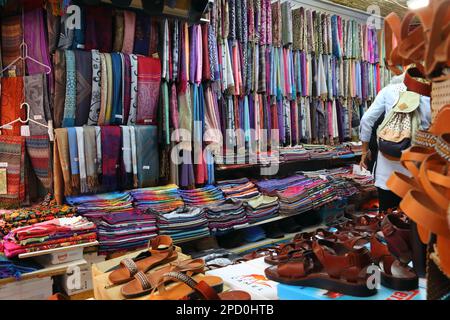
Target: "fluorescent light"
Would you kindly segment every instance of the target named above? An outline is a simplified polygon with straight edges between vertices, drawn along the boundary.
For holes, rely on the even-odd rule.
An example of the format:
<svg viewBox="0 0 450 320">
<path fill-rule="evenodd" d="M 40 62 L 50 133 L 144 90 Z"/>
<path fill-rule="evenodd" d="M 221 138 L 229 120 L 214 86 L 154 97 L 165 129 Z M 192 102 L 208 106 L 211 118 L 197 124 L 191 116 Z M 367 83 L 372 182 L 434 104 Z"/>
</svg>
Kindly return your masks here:
<svg viewBox="0 0 450 320">
<path fill-rule="evenodd" d="M 408 0 L 407 3 L 408 8 L 412 10 L 421 9 L 419 8 L 427 7 L 429 4 L 429 0 Z"/>
</svg>

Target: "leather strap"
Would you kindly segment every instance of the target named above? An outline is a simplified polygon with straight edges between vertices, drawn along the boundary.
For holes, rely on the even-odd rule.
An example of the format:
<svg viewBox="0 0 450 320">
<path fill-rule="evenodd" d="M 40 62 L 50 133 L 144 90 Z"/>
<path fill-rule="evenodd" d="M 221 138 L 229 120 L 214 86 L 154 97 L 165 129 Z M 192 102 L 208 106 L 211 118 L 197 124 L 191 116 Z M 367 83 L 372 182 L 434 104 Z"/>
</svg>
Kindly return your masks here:
<svg viewBox="0 0 450 320">
<path fill-rule="evenodd" d="M 411 178 L 403 174 L 398 172 L 394 172 L 389 178 L 387 182 L 386 183 L 387 187 L 398 196 L 402 198 L 407 194 L 407 192 L 413 189 L 420 190 L 421 188 L 417 182 L 417 180 Z"/>
<path fill-rule="evenodd" d="M 450 142 L 449 144 L 450 138 L 450 134 L 444 134 L 437 138 L 437 141 L 435 147 L 436 152 L 444 159 L 449 162 L 450 162 Z"/>
<path fill-rule="evenodd" d="M 124 259 L 119 263 L 122 265 L 129 271 L 131 277 L 132 276 L 133 276 L 139 272 L 138 268 L 136 264 L 132 259 L 128 258 Z"/>
<path fill-rule="evenodd" d="M 402 68 L 397 67 L 403 63 L 399 58 L 394 48 L 392 48 L 393 44 L 393 36 L 395 37 L 398 43 L 400 39 L 401 21 L 400 17 L 395 13 L 391 12 L 388 16 L 386 16 L 384 21 L 385 39 L 386 65 L 394 74 L 399 75 L 403 73 Z"/>
<path fill-rule="evenodd" d="M 447 210 L 450 203 L 448 196 L 450 188 L 450 176 L 440 173 L 436 170 L 443 171 L 447 169 L 447 163 L 437 154 L 433 154 L 426 159 L 421 166 L 420 171 L 420 177 L 421 183 L 425 191 L 436 204 L 443 210 Z"/>
<path fill-rule="evenodd" d="M 138 280 L 141 286 L 144 291 L 150 290 L 152 289 L 152 285 L 148 279 L 145 273 L 141 272 L 139 272 L 134 275 L 134 277 L 137 281 Z"/>
<path fill-rule="evenodd" d="M 403 221 L 397 216 L 392 214 L 388 214 L 382 223 L 381 229 L 384 237 L 387 243 L 389 251 L 395 256 L 403 263 L 407 263 L 411 261 L 412 255 L 411 251 L 410 244 L 411 231 L 409 225 Z"/>
<path fill-rule="evenodd" d="M 431 83 L 425 83 L 416 79 L 422 76 L 417 68 L 412 68 L 408 69 L 405 75 L 404 82 L 405 86 L 407 87 L 408 91 L 412 91 L 424 96 L 430 97 L 431 93 Z"/>
</svg>

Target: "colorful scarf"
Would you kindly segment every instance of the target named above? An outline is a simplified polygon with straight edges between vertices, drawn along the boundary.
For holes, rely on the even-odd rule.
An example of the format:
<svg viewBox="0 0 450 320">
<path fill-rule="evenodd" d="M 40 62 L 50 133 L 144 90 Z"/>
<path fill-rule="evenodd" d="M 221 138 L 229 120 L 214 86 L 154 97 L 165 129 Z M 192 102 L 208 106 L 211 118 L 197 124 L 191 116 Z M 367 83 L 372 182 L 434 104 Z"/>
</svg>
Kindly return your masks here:
<svg viewBox="0 0 450 320">
<path fill-rule="evenodd" d="M 71 176 L 72 192 L 77 195 L 80 191 L 80 180 L 79 159 L 77 139 L 76 128 L 72 127 L 68 129 L 68 142 L 69 146 L 70 164 Z"/>
<path fill-rule="evenodd" d="M 55 82 L 53 102 L 53 119 L 55 128 L 60 128 L 62 125 L 64 114 L 65 105 L 66 85 L 66 63 L 65 52 L 62 50 L 56 50 L 53 58 L 55 78 Z"/>
<path fill-rule="evenodd" d="M 127 10 L 125 11 L 124 12 L 124 33 L 123 46 L 121 51 L 126 54 L 133 54 L 136 25 L 136 13 Z"/>
<path fill-rule="evenodd" d="M 117 126 L 116 127 L 110 126 L 106 126 L 101 128 L 101 135 L 102 157 L 102 182 L 103 190 L 107 192 L 115 190 L 118 188 L 118 183 L 117 179 L 118 175 L 118 170 L 120 166 L 121 146 L 121 128 Z"/>
<path fill-rule="evenodd" d="M 86 166 L 86 170 L 87 192 L 91 192 L 93 193 L 97 192 L 99 182 L 98 181 L 97 168 L 98 164 L 97 155 L 96 132 L 94 127 L 84 126 L 84 155 Z"/>
<path fill-rule="evenodd" d="M 161 77 L 161 63 L 159 59 L 140 56 L 138 58 L 138 92 L 137 115 L 136 123 L 140 124 L 153 125 L 157 124 L 157 109 L 159 100 Z"/>
<path fill-rule="evenodd" d="M 26 137 L 26 145 L 27 153 L 30 159 L 31 165 L 35 173 L 39 180 L 47 191 L 51 191 L 52 179 L 52 170 L 50 154 L 50 146 L 49 139 L 48 135 L 43 135 L 41 136 L 36 136 Z"/>
<path fill-rule="evenodd" d="M 85 156 L 84 135 L 83 128 L 81 127 L 76 127 L 76 133 L 78 152 L 79 163 L 80 181 L 80 192 L 83 193 L 87 193 L 88 191 L 87 181 L 86 164 Z"/>
<path fill-rule="evenodd" d="M 124 41 L 124 31 L 125 27 L 124 22 L 125 24 L 124 17 L 124 11 L 118 10 L 115 11 L 114 36 L 115 34 L 114 40 L 113 51 L 115 52 L 119 52 L 122 50 Z"/>
<path fill-rule="evenodd" d="M 131 104 L 131 62 L 130 56 L 127 54 L 122 54 L 122 69 L 123 79 L 122 83 L 123 101 L 123 119 L 122 123 L 127 124 L 129 119 Z"/>
<path fill-rule="evenodd" d="M 18 136 L 2 136 L 0 138 L 0 162 L 4 168 L 6 166 L 6 186 L 7 194 L 0 195 L 0 204 L 3 208 L 19 206 L 25 199 L 25 138 Z"/>
<path fill-rule="evenodd" d="M 132 188 L 133 184 L 132 154 L 131 141 L 131 130 L 129 126 L 122 126 L 122 164 L 121 168 L 122 186 L 124 189 L 128 189 Z"/>
<path fill-rule="evenodd" d="M 47 92 L 47 82 L 46 78 L 44 74 L 37 74 L 33 75 L 24 77 L 25 91 L 25 99 L 29 105 L 30 109 L 30 118 L 46 126 L 48 126 L 47 119 L 52 119 L 49 104 Z M 29 123 L 30 131 L 31 135 L 44 135 L 48 134 L 48 129 L 32 122 Z"/>
<path fill-rule="evenodd" d="M 138 188 L 154 186 L 157 184 L 159 175 L 159 165 L 158 142 L 158 128 L 155 126 L 135 126 L 135 132 L 137 160 L 137 164 Z"/>
<path fill-rule="evenodd" d="M 101 105 L 101 60 L 99 51 L 95 50 L 92 50 L 92 82 L 91 89 L 92 87 L 91 102 L 89 116 L 87 124 L 90 125 L 97 125 L 98 123 L 99 116 Z"/>
<path fill-rule="evenodd" d="M 66 50 L 65 54 L 66 62 L 66 90 L 65 95 L 64 116 L 62 126 L 65 127 L 73 127 L 75 124 L 75 116 L 77 97 L 77 79 L 76 64 L 75 53 L 70 50 Z"/>
<path fill-rule="evenodd" d="M 1 33 L 2 37 L 1 46 L 1 53 L 2 57 L 3 67 L 7 66 L 20 56 L 20 45 L 22 41 L 23 37 L 22 22 L 20 16 L 13 16 L 9 17 L 2 17 L 1 24 Z M 22 61 L 18 61 L 15 65 L 11 66 L 9 70 L 4 76 L 21 76 L 25 74 L 23 68 L 24 66 Z"/>
<path fill-rule="evenodd" d="M 82 126 L 88 123 L 89 116 L 91 104 L 92 86 L 92 53 L 89 51 L 84 51 L 76 50 L 75 52 L 74 50 L 76 62 L 76 76 L 77 82 L 76 93 L 76 99 L 75 126 Z"/>
<path fill-rule="evenodd" d="M 123 110 L 122 89 L 122 61 L 121 57 L 119 53 L 111 53 L 111 59 L 113 87 L 112 106 L 111 118 L 111 124 L 122 124 L 123 120 L 123 113 L 122 115 Z"/>
<path fill-rule="evenodd" d="M 130 86 L 131 84 L 130 93 L 130 110 L 127 124 L 132 125 L 136 123 L 137 114 L 138 96 L 138 57 L 135 55 L 130 55 L 130 60 L 131 70 L 130 68 L 131 76 L 131 81 Z"/>
<path fill-rule="evenodd" d="M 68 136 L 68 129 L 64 128 L 55 129 L 55 145 L 58 146 L 54 149 L 58 151 L 55 157 L 55 162 L 59 163 L 61 168 L 64 184 L 64 195 L 67 196 L 72 195 L 72 188 L 71 167 Z M 61 195 L 57 192 L 56 179 L 55 180 L 55 196 L 59 196 Z M 57 197 L 58 203 L 61 203 L 59 199 Z"/>
<path fill-rule="evenodd" d="M 20 117 L 25 118 L 25 109 L 20 110 L 20 106 L 23 101 L 23 77 L 12 77 L 10 78 L 2 78 L 1 81 L 1 100 L 0 119 L 1 125 L 6 124 L 19 118 Z M 7 135 L 20 136 L 21 122 L 16 122 L 8 128 L 4 127 L 1 131 L 1 135 Z"/>
</svg>

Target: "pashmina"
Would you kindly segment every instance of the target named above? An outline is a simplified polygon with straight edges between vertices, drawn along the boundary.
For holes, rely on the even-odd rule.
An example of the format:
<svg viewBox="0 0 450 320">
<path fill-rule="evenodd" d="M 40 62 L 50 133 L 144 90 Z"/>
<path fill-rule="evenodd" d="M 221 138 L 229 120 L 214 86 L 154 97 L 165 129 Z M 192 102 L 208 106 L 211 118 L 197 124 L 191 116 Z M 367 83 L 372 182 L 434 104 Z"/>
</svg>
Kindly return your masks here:
<svg viewBox="0 0 450 320">
<path fill-rule="evenodd" d="M 62 126 L 65 127 L 73 127 L 75 124 L 75 115 L 77 95 L 77 82 L 76 61 L 74 52 L 70 50 L 65 50 L 66 66 L 66 81 L 65 100 L 63 121 Z"/>
<path fill-rule="evenodd" d="M 4 208 L 18 207 L 25 199 L 25 138 L 20 136 L 2 136 L 0 138 L 0 163 L 7 163 L 6 172 L 6 184 L 7 193 L 0 196 L 0 206 Z"/>
<path fill-rule="evenodd" d="M 85 155 L 84 136 L 84 132 L 82 127 L 76 127 L 76 134 L 78 151 L 79 161 L 80 183 L 80 192 L 83 193 L 87 193 L 88 191 L 87 181 L 86 164 Z"/>
<path fill-rule="evenodd" d="M 101 6 L 85 6 L 86 20 L 86 40 L 85 49 L 88 50 L 98 49 L 101 52 L 111 52 L 113 48 L 112 29 L 113 31 L 113 16 L 111 7 Z"/>
<path fill-rule="evenodd" d="M 109 192 L 118 189 L 118 170 L 120 166 L 121 146 L 121 128 L 117 126 L 116 127 L 110 126 L 106 126 L 101 128 L 101 138 L 102 160 L 102 184 L 104 192 Z"/>
<path fill-rule="evenodd" d="M 138 90 L 138 95 L 137 110 L 136 123 L 141 124 L 147 124 L 155 125 L 157 122 L 157 112 L 159 99 L 161 78 L 161 63 L 159 59 L 140 56 L 138 58 L 138 82 L 137 86 Z"/>
<path fill-rule="evenodd" d="M 50 152 L 50 144 L 48 135 L 43 135 L 41 136 L 36 136 L 26 137 L 26 147 L 28 156 L 29 156 L 32 168 L 37 177 L 47 191 L 51 191 L 52 179 L 52 170 Z"/>
<path fill-rule="evenodd" d="M 1 34 L 2 38 L 1 45 L 1 52 L 3 67 L 7 66 L 20 56 L 20 45 L 22 41 L 23 37 L 22 22 L 21 16 L 17 15 L 19 16 L 2 17 L 1 24 Z M 12 65 L 4 76 L 20 76 L 24 75 L 24 62 L 19 61 L 14 65 Z"/>
<path fill-rule="evenodd" d="M 76 64 L 76 77 L 77 81 L 76 90 L 76 101 L 75 122 L 75 126 L 82 126 L 88 123 L 89 116 L 91 104 L 92 88 L 92 71 L 93 73 L 92 64 L 92 53 L 89 51 L 83 51 L 78 50 L 74 51 L 75 55 Z"/>
<path fill-rule="evenodd" d="M 131 105 L 131 60 L 129 54 L 122 54 L 122 73 L 123 77 L 122 86 L 123 98 L 122 96 L 123 102 L 123 116 L 122 123 L 127 125 L 129 117 Z"/>
<path fill-rule="evenodd" d="M 65 103 L 66 85 L 66 60 L 64 51 L 58 49 L 53 56 L 53 61 L 55 68 L 54 67 L 55 79 L 54 93 L 53 102 L 53 119 L 55 128 L 60 128 L 62 125 L 64 114 Z"/>
<path fill-rule="evenodd" d="M 131 67 L 130 72 L 131 72 L 131 76 L 130 101 L 130 110 L 127 124 L 132 125 L 136 123 L 137 112 L 138 98 L 138 57 L 135 55 L 130 55 L 130 63 Z"/>
<path fill-rule="evenodd" d="M 135 26 L 136 26 L 135 30 L 134 47 L 133 53 L 147 56 L 149 52 L 150 42 L 150 36 L 149 38 L 150 30 L 150 21 L 151 23 L 150 17 L 142 13 L 137 13 L 136 16 Z"/>
<path fill-rule="evenodd" d="M 1 78 L 1 100 L 0 119 L 1 125 L 6 124 L 19 118 L 20 117 L 24 118 L 26 116 L 25 109 L 20 110 L 20 106 L 24 99 L 23 94 L 23 87 L 24 85 L 22 77 L 13 77 L 9 78 Z M 20 136 L 21 122 L 16 122 L 6 129 L 6 127 L 1 130 L 1 135 L 16 136 Z"/>
<path fill-rule="evenodd" d="M 157 184 L 159 175 L 159 165 L 158 142 L 158 128 L 155 126 L 135 126 L 135 132 L 137 160 L 137 164 L 138 188 L 154 186 Z"/>
<path fill-rule="evenodd" d="M 72 128 L 68 128 L 68 139 L 69 147 L 70 163 L 71 177 L 72 191 L 74 194 L 78 194 L 80 190 L 80 181 L 79 160 L 78 149 L 76 129 L 75 127 L 70 127 Z"/>
<path fill-rule="evenodd" d="M 87 186 L 88 192 L 97 192 L 99 184 L 98 177 L 98 171 L 97 167 L 99 164 L 97 158 L 97 151 L 96 134 L 95 127 L 90 127 L 86 126 L 82 129 L 84 129 L 84 153 L 86 165 L 86 174 Z"/>
<path fill-rule="evenodd" d="M 46 126 L 48 125 L 47 120 L 52 120 L 49 104 L 47 90 L 47 82 L 46 78 L 44 74 L 37 74 L 33 75 L 24 77 L 25 93 L 25 100 L 29 104 L 30 112 L 30 118 L 35 121 L 40 123 Z M 39 125 L 32 122 L 29 123 L 30 131 L 31 135 L 44 135 L 48 134 L 48 128 Z"/>
<path fill-rule="evenodd" d="M 126 54 L 131 54 L 133 53 L 134 45 L 135 34 L 136 24 L 136 13 L 131 11 L 125 10 L 124 13 L 124 36 L 122 49 L 121 51 Z"/>
<path fill-rule="evenodd" d="M 113 92 L 112 101 L 111 124 L 122 124 L 123 118 L 123 113 L 122 115 L 123 110 L 122 89 L 122 60 L 120 54 L 116 53 L 111 53 L 112 68 Z"/>
<path fill-rule="evenodd" d="M 100 53 L 96 50 L 92 50 L 92 87 L 91 102 L 88 121 L 87 124 L 90 125 L 97 125 L 98 123 L 99 116 L 101 105 L 101 58 Z"/>
<path fill-rule="evenodd" d="M 122 50 L 124 41 L 124 27 L 125 29 L 124 22 L 124 11 L 120 10 L 116 10 L 115 12 L 114 27 L 114 35 L 115 35 L 114 39 L 113 50 L 115 52 L 119 52 Z"/>
<path fill-rule="evenodd" d="M 57 150 L 58 152 L 55 158 L 55 162 L 60 163 L 61 170 L 63 178 L 64 184 L 64 195 L 68 196 L 72 194 L 72 182 L 70 164 L 70 157 L 68 135 L 68 129 L 64 128 L 55 129 L 55 145 L 57 145 Z M 59 194 L 55 193 L 55 197 L 57 194 L 59 197 Z M 56 187 L 56 180 L 55 182 L 55 189 Z"/>
<path fill-rule="evenodd" d="M 60 32 L 58 46 L 59 49 L 71 49 L 72 47 L 74 36 L 74 29 L 68 28 L 67 26 L 67 22 L 70 17 L 69 15 L 65 14 L 61 17 L 60 30 Z"/>
<path fill-rule="evenodd" d="M 132 159 L 131 136 L 131 130 L 129 126 L 121 126 L 122 132 L 122 155 L 121 174 L 122 188 L 129 189 L 133 187 L 133 180 Z"/>
</svg>

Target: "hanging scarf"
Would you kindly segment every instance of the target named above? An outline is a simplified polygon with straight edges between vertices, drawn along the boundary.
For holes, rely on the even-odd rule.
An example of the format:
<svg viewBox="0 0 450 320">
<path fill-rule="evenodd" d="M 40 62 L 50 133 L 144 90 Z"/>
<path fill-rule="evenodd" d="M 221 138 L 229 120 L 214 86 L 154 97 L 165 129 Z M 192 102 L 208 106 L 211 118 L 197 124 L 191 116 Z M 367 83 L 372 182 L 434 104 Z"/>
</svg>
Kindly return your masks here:
<svg viewBox="0 0 450 320">
<path fill-rule="evenodd" d="M 97 168 L 98 164 L 97 155 L 96 132 L 95 127 L 89 127 L 87 126 L 83 128 L 84 130 L 84 154 L 86 169 L 86 176 L 87 192 L 91 192 L 93 193 L 97 192 L 99 183 L 97 174 L 98 170 Z"/>
<path fill-rule="evenodd" d="M 130 55 L 131 75 L 130 101 L 130 111 L 128 121 L 128 125 L 132 125 L 136 123 L 137 114 L 138 96 L 138 57 L 135 55 Z"/>
<path fill-rule="evenodd" d="M 52 71 L 48 49 L 48 45 L 45 31 L 45 27 L 42 8 L 38 8 L 30 11 L 25 11 L 24 16 L 24 39 L 28 46 L 28 52 L 29 56 L 42 63 L 50 67 L 50 70 Z M 53 84 L 53 72 L 52 72 L 40 65 L 35 63 L 31 59 L 26 59 L 28 75 L 32 75 L 40 73 L 49 73 L 49 84 Z"/>
<path fill-rule="evenodd" d="M 12 16 L 10 17 L 2 17 L 1 24 L 1 33 L 2 37 L 1 46 L 1 52 L 3 67 L 7 66 L 20 56 L 20 45 L 22 41 L 23 37 L 22 22 L 21 16 Z M 23 64 L 22 60 L 17 62 L 17 63 L 9 68 L 3 76 L 20 76 L 24 75 Z"/>
<path fill-rule="evenodd" d="M 122 54 L 122 70 L 123 80 L 122 84 L 123 100 L 123 123 L 126 124 L 128 123 L 129 119 L 131 104 L 131 60 L 129 54 Z"/>
<path fill-rule="evenodd" d="M 136 137 L 136 133 L 135 126 L 131 126 L 129 127 L 130 131 L 131 155 L 132 164 L 133 182 L 133 186 L 134 188 L 138 188 L 138 171 L 137 154 Z"/>
<path fill-rule="evenodd" d="M 112 120 L 113 104 L 114 91 L 113 90 L 114 85 L 113 80 L 112 54 L 105 54 L 106 64 L 106 74 L 107 92 L 106 107 L 107 105 L 105 116 L 105 122 L 107 125 L 111 124 Z"/>
<path fill-rule="evenodd" d="M 92 50 L 92 90 L 90 111 L 89 112 L 88 125 L 97 125 L 98 123 L 99 116 L 101 105 L 101 59 L 99 51 L 95 50 Z"/>
<path fill-rule="evenodd" d="M 112 67 L 113 89 L 111 121 L 110 124 L 122 124 L 123 120 L 123 113 L 122 115 L 123 110 L 122 89 L 122 62 L 120 54 L 116 53 L 111 53 Z"/>
<path fill-rule="evenodd" d="M 52 179 L 52 168 L 50 154 L 50 146 L 49 139 L 48 135 L 44 135 L 40 136 L 36 136 L 26 137 L 26 147 L 28 156 L 29 156 L 32 168 L 37 177 L 47 191 L 51 191 Z"/>
<path fill-rule="evenodd" d="M 273 45 L 278 47 L 281 46 L 282 38 L 282 21 L 281 4 L 279 0 L 278 0 L 271 4 L 272 10 L 272 36 L 273 42 L 272 40 Z"/>
<path fill-rule="evenodd" d="M 20 106 L 24 99 L 23 94 L 23 89 L 24 81 L 22 77 L 13 77 L 9 78 L 1 78 L 1 100 L 0 119 L 1 125 L 6 124 L 19 118 L 20 117 L 25 118 L 25 109 L 20 110 Z M 1 135 L 16 136 L 20 136 L 21 122 L 16 122 L 8 128 L 4 127 L 1 131 Z"/>
<path fill-rule="evenodd" d="M 62 125 L 64 114 L 65 103 L 66 85 L 66 63 L 65 52 L 62 50 L 56 50 L 56 51 L 53 57 L 55 80 L 54 94 L 53 103 L 53 119 L 55 128 L 60 128 Z"/>
<path fill-rule="evenodd" d="M 124 31 L 125 27 L 124 22 L 125 24 L 124 17 L 124 11 L 120 10 L 116 10 L 114 18 L 115 18 L 114 25 L 114 33 L 115 37 L 114 38 L 113 51 L 115 52 L 119 52 L 122 50 L 124 42 Z"/>
<path fill-rule="evenodd" d="M 97 156 L 97 160 L 96 164 L 98 176 L 102 174 L 102 142 L 101 127 L 95 125 L 96 148 Z"/>
<path fill-rule="evenodd" d="M 157 184 L 159 175 L 159 166 L 158 143 L 158 128 L 155 126 L 135 126 L 135 132 L 137 161 L 138 188 L 154 186 Z"/>
<path fill-rule="evenodd" d="M 159 100 L 161 77 L 161 64 L 159 59 L 140 56 L 138 58 L 138 86 L 137 122 L 139 124 L 156 124 L 157 120 L 157 109 Z"/>
<path fill-rule="evenodd" d="M 172 80 L 176 82 L 178 79 L 179 70 L 180 56 L 180 35 L 179 26 L 180 22 L 176 19 L 173 23 L 173 30 L 172 35 L 173 33 L 172 42 L 172 61 L 173 66 L 172 71 Z"/>
<path fill-rule="evenodd" d="M 148 53 L 145 55 L 151 56 L 156 53 L 158 53 L 159 43 L 159 34 L 160 30 L 159 29 L 159 25 L 158 21 L 154 20 L 152 20 L 150 24 L 150 29 L 149 36 L 150 34 L 149 41 L 149 46 Z"/>
<path fill-rule="evenodd" d="M 163 135 L 163 140 L 166 145 L 170 145 L 170 126 L 169 111 L 170 107 L 169 106 L 169 96 L 168 85 L 166 81 L 162 81 L 161 89 L 162 95 L 162 100 L 161 98 L 162 106 L 162 110 L 163 112 L 161 113 L 162 119 L 162 125 L 161 127 Z"/>
<path fill-rule="evenodd" d="M 87 193 L 88 191 L 87 178 L 86 163 L 85 156 L 84 133 L 84 129 L 81 127 L 76 127 L 76 134 L 78 153 L 79 162 L 80 182 L 80 189 L 81 193 Z"/>
<path fill-rule="evenodd" d="M 76 63 L 75 56 L 74 52 L 70 50 L 66 50 L 65 54 L 66 62 L 66 89 L 64 110 L 64 114 L 62 126 L 65 127 L 73 127 L 75 124 L 75 115 L 77 95 L 77 80 Z"/>
<path fill-rule="evenodd" d="M 125 10 L 124 13 L 124 33 L 123 46 L 121 51 L 126 54 L 131 54 L 133 53 L 134 45 L 135 34 L 136 24 L 136 13 L 132 11 Z"/>
<path fill-rule="evenodd" d="M 76 77 L 77 81 L 76 90 L 76 103 L 75 122 L 75 126 L 82 126 L 88 123 L 89 116 L 91 104 L 92 82 L 93 75 L 92 64 L 92 53 L 89 51 L 84 51 L 76 50 L 75 52 L 74 50 L 76 62 Z"/>
<path fill-rule="evenodd" d="M 101 128 L 101 137 L 102 159 L 102 184 L 104 192 L 109 192 L 118 189 L 118 183 L 117 179 L 118 175 L 118 168 L 120 167 L 121 145 L 121 128 L 117 126 L 106 126 Z"/>
<path fill-rule="evenodd" d="M 61 167 L 63 177 L 64 185 L 64 195 L 68 196 L 73 194 L 72 188 L 71 165 L 69 147 L 68 133 L 68 129 L 64 128 L 55 129 L 55 141 L 57 145 L 59 162 Z"/>
<path fill-rule="evenodd" d="M 72 191 L 74 194 L 78 194 L 80 190 L 80 179 L 79 160 L 77 140 L 76 130 L 75 126 L 68 129 L 68 139 L 69 147 L 70 161 L 71 179 Z"/>
<path fill-rule="evenodd" d="M 53 55 L 57 48 L 59 38 L 60 30 L 60 24 L 61 18 L 59 14 L 56 15 L 52 14 L 47 14 L 46 17 L 46 24 L 48 32 L 48 52 Z M 48 1 L 46 7 L 47 12 L 50 12 L 52 9 L 52 4 Z"/>
<path fill-rule="evenodd" d="M 122 126 L 122 164 L 121 168 L 122 186 L 125 190 L 129 189 L 133 187 L 133 173 L 132 166 L 133 168 L 132 159 L 131 136 L 131 130 L 129 126 Z"/>
<path fill-rule="evenodd" d="M 0 206 L 3 208 L 18 207 L 25 199 L 25 138 L 20 136 L 2 136 L 0 138 L 0 162 L 8 164 L 6 168 L 6 187 L 7 193 L 0 195 Z"/>
<path fill-rule="evenodd" d="M 35 121 L 40 123 L 44 126 L 41 126 L 32 122 L 29 123 L 30 131 L 31 135 L 48 135 L 48 128 L 44 127 L 48 125 L 47 119 L 52 119 L 50 111 L 47 90 L 47 81 L 44 74 L 37 74 L 36 75 L 28 76 L 24 77 L 25 93 L 25 99 L 29 105 L 30 111 L 30 118 Z"/>
<path fill-rule="evenodd" d="M 106 58 L 106 54 L 100 53 L 101 70 L 100 71 L 101 76 L 100 77 L 100 88 L 101 92 L 100 97 L 100 110 L 98 120 L 98 124 L 103 126 L 106 122 L 106 114 L 108 95 L 108 78 L 107 69 Z"/>
<path fill-rule="evenodd" d="M 150 35 L 150 19 L 147 15 L 140 13 L 136 13 L 135 31 L 134 48 L 133 53 L 147 56 L 149 52 L 150 40 L 149 33 Z"/>
<path fill-rule="evenodd" d="M 80 49 L 85 49 L 85 45 L 86 41 L 85 36 L 86 30 L 85 21 L 86 17 L 85 12 L 85 7 L 80 7 L 79 15 L 80 23 L 80 25 L 79 23 L 80 29 L 75 27 L 74 32 L 72 48 L 73 50 Z"/>
<path fill-rule="evenodd" d="M 111 52 L 113 48 L 113 41 L 112 37 L 113 23 L 112 16 L 113 18 L 112 10 L 110 7 L 102 6 L 85 6 L 86 24 L 86 30 L 85 49 L 88 50 L 98 49 L 101 52 Z"/>
</svg>

